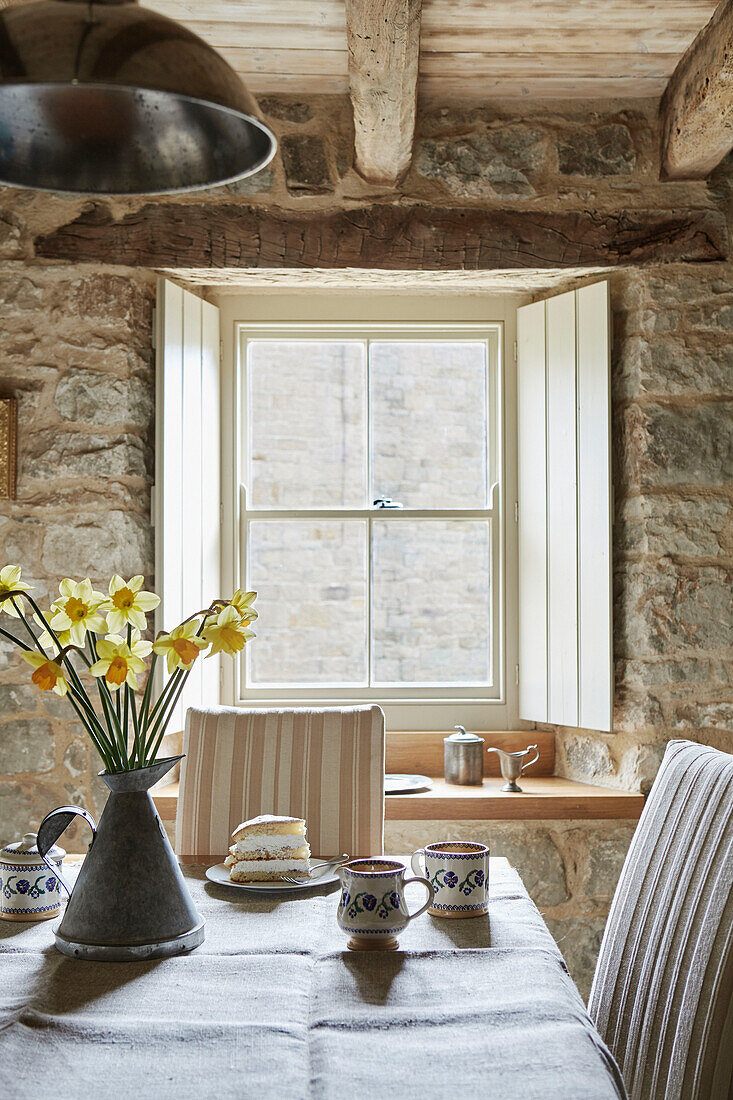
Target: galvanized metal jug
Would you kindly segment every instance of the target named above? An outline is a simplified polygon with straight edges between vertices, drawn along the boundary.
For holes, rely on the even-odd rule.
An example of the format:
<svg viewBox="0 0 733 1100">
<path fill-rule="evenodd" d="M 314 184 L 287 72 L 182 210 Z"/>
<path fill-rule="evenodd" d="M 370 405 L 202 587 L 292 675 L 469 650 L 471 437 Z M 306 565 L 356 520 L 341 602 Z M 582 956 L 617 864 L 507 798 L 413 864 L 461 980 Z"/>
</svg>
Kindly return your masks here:
<svg viewBox="0 0 733 1100">
<path fill-rule="evenodd" d="M 88 811 L 72 806 L 59 807 L 46 816 L 38 829 L 37 850 L 70 896 L 64 915 L 55 932 L 56 948 L 67 956 L 110 961 L 137 961 L 182 954 L 200 945 L 204 939 L 204 924 L 193 903 L 176 858 L 149 791 L 182 757 L 162 759 L 144 768 L 112 774 L 99 773 L 111 792 L 97 827 Z M 53 844 L 78 814 L 92 827 L 92 842 L 72 890 L 47 856 Z"/>
</svg>

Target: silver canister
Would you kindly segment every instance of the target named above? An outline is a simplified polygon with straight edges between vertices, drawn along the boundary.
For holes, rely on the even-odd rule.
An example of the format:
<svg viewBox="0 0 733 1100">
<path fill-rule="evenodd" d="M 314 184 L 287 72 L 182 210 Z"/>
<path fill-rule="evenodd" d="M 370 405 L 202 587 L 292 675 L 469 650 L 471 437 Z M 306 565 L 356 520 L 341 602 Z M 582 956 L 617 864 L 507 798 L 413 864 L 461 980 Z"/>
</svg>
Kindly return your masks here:
<svg viewBox="0 0 733 1100">
<path fill-rule="evenodd" d="M 483 753 L 484 739 L 473 733 L 468 733 L 463 726 L 455 726 L 456 732 L 444 738 L 444 778 L 449 783 L 459 785 L 481 785 L 483 778 Z"/>
</svg>

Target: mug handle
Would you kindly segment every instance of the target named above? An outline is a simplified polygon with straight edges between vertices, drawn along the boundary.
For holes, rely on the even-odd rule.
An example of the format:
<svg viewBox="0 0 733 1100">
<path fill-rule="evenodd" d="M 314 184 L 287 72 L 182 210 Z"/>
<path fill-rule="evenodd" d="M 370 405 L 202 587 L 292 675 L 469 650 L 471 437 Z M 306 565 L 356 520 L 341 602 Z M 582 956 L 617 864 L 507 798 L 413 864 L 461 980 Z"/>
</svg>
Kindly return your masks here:
<svg viewBox="0 0 733 1100">
<path fill-rule="evenodd" d="M 425 853 L 424 848 L 420 848 L 411 856 L 411 867 L 414 874 L 415 875 L 421 878 L 426 874 L 425 870 L 420 864 L 420 856 L 424 857 Z"/>
<path fill-rule="evenodd" d="M 410 915 L 408 912 L 408 920 L 412 920 L 426 911 L 432 902 L 434 895 L 433 887 L 427 878 L 420 876 L 403 880 L 403 886 L 413 882 L 418 882 L 422 884 L 426 887 L 429 896 L 423 906 Z"/>
</svg>

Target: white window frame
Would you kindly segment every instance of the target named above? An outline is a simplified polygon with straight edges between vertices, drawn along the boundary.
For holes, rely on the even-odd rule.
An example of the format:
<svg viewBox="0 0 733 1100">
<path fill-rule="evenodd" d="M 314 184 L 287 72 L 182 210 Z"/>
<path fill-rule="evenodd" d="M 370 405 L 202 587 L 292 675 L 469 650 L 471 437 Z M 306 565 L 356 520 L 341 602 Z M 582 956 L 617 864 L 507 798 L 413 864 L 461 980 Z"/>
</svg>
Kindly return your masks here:
<svg viewBox="0 0 733 1100">
<path fill-rule="evenodd" d="M 223 575 L 236 585 L 245 584 L 246 542 L 243 529 L 244 508 L 242 466 L 244 452 L 242 430 L 246 423 L 241 349 L 243 336 L 299 334 L 313 337 L 327 330 L 332 334 L 377 337 L 427 338 L 436 335 L 489 340 L 490 396 L 494 413 L 489 431 L 491 454 L 488 508 L 474 513 L 491 517 L 493 583 L 493 686 L 487 691 L 445 688 L 425 689 L 307 688 L 243 689 L 240 664 L 227 662 L 222 683 L 222 702 L 243 707 L 316 706 L 378 702 L 385 710 L 388 728 L 406 730 L 449 730 L 456 722 L 482 730 L 517 728 L 516 651 L 516 529 L 513 521 L 516 486 L 516 398 L 513 348 L 517 300 L 509 297 L 457 297 L 448 293 L 434 298 L 426 296 L 357 301 L 336 296 L 290 296 L 222 295 L 218 300 L 222 312 L 223 358 L 222 385 Z M 405 510 L 404 518 L 426 516 L 422 512 Z M 351 315 L 361 319 L 347 322 L 332 319 Z M 294 514 L 277 508 L 279 518 Z M 461 320 L 430 321 L 437 316 Z M 338 508 L 339 517 L 355 514 Z M 330 510 L 312 509 L 324 516 Z M 377 518 L 383 518 L 384 510 L 376 510 Z M 506 347 L 512 367 L 507 367 Z"/>
</svg>

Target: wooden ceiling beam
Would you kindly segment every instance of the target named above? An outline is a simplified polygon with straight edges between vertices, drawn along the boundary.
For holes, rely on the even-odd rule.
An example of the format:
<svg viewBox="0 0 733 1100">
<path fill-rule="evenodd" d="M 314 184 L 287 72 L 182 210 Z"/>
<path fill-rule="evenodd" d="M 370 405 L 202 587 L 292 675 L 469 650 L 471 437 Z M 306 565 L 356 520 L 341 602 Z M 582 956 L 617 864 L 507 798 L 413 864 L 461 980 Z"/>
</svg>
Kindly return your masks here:
<svg viewBox="0 0 733 1100">
<path fill-rule="evenodd" d="M 670 79 L 660 105 L 661 129 L 661 175 L 663 179 L 704 179 L 733 147 L 733 0 L 721 0 L 710 21 L 697 36 L 680 60 Z"/>
<path fill-rule="evenodd" d="M 395 185 L 406 173 L 410 165 L 415 124 L 422 0 L 346 0 L 347 35 L 349 56 L 349 82 L 355 129 L 355 169 L 364 179 L 373 184 Z"/>
<path fill-rule="evenodd" d="M 727 230 L 724 215 L 712 210 L 659 211 L 629 210 L 601 213 L 573 211 L 552 212 L 422 206 L 373 205 L 345 210 L 289 212 L 273 207 L 256 207 L 230 203 L 156 202 L 116 219 L 106 204 L 95 205 L 67 224 L 35 240 L 35 256 L 72 262 L 108 262 L 111 256 L 120 264 L 158 268 L 301 269 L 351 269 L 391 271 L 485 271 L 637 265 L 648 263 L 719 261 L 728 256 Z"/>
</svg>

